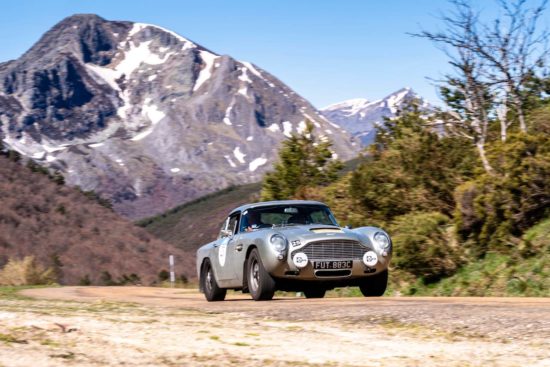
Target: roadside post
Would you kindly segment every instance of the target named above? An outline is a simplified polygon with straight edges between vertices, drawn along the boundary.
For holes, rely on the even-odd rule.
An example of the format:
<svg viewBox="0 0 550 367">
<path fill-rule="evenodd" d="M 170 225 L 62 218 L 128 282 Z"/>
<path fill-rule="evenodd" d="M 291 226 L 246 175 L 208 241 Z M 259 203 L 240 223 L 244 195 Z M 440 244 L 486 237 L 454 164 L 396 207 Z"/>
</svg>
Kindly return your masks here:
<svg viewBox="0 0 550 367">
<path fill-rule="evenodd" d="M 175 279 L 174 262 L 174 257 L 173 255 L 169 255 L 169 261 L 170 275 L 170 279 L 171 287 L 173 288 L 175 283 Z"/>
</svg>

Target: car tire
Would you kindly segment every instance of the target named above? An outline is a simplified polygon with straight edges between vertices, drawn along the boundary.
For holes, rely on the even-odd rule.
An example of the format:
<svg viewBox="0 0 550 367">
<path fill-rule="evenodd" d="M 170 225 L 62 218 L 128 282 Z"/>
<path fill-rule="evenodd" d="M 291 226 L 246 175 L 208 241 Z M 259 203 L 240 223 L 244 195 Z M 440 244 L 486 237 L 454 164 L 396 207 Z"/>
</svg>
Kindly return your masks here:
<svg viewBox="0 0 550 367">
<path fill-rule="evenodd" d="M 375 275 L 367 277 L 359 287 L 363 296 L 368 297 L 377 297 L 382 296 L 385 292 L 387 287 L 388 279 L 388 271 L 387 270 Z"/>
<path fill-rule="evenodd" d="M 227 290 L 219 287 L 215 278 L 213 270 L 210 262 L 207 258 L 204 263 L 201 273 L 201 278 L 200 280 L 201 284 L 201 288 L 203 289 L 205 297 L 209 302 L 218 301 L 223 301 L 225 298 Z"/>
<path fill-rule="evenodd" d="M 276 284 L 274 280 L 265 269 L 261 261 L 259 253 L 257 249 L 253 249 L 249 256 L 247 266 L 247 281 L 248 289 L 252 297 L 255 301 L 270 300 L 273 298 L 276 288 Z"/>
<path fill-rule="evenodd" d="M 306 298 L 322 298 L 325 296 L 326 290 L 327 289 L 321 288 L 311 288 L 309 289 L 303 291 L 303 292 Z"/>
</svg>

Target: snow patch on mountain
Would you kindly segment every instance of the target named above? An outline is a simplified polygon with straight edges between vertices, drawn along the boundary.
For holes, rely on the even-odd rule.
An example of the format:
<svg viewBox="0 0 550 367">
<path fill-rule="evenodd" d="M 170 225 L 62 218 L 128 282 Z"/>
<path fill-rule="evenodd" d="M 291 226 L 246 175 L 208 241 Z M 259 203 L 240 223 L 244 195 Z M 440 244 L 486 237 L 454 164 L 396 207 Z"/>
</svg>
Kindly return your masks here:
<svg viewBox="0 0 550 367">
<path fill-rule="evenodd" d="M 252 80 L 248 77 L 247 72 L 248 69 L 244 68 L 241 69 L 241 75 L 237 78 L 240 80 L 247 83 L 252 83 Z"/>
<path fill-rule="evenodd" d="M 287 137 L 292 137 L 292 131 L 293 127 L 291 122 L 289 121 L 284 121 L 283 124 L 283 134 Z"/>
<path fill-rule="evenodd" d="M 247 155 L 240 151 L 240 147 L 236 147 L 233 151 L 233 153 L 236 159 L 242 164 L 246 163 L 245 162 L 244 157 Z"/>
<path fill-rule="evenodd" d="M 280 131 L 280 128 L 278 124 L 274 123 L 270 125 L 267 129 L 272 132 L 276 132 Z"/>
<path fill-rule="evenodd" d="M 194 86 L 193 91 L 197 91 L 205 81 L 207 81 L 211 76 L 211 69 L 215 60 L 219 57 L 207 51 L 201 50 L 200 55 L 205 64 L 202 70 L 200 71 L 199 76 L 196 81 Z"/>
<path fill-rule="evenodd" d="M 249 163 L 249 171 L 254 172 L 258 167 L 263 165 L 267 163 L 267 159 L 266 158 L 262 156 L 253 160 Z"/>
</svg>

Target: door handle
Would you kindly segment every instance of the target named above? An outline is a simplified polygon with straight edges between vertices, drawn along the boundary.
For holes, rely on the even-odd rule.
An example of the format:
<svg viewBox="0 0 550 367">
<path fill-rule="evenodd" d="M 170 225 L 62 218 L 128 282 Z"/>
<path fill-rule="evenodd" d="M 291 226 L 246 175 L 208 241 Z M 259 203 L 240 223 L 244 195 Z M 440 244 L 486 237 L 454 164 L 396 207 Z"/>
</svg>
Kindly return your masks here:
<svg viewBox="0 0 550 367">
<path fill-rule="evenodd" d="M 237 244 L 235 248 L 236 250 L 237 251 L 241 251 L 243 250 L 243 246 L 242 244 L 238 244 L 238 246 Z"/>
</svg>

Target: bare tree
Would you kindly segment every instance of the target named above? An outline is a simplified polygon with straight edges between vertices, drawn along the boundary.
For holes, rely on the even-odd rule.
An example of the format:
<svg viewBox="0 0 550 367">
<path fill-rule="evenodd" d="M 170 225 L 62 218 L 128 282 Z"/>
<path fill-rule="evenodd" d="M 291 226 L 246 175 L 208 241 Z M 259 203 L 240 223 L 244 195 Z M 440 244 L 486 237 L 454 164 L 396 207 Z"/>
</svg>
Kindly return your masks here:
<svg viewBox="0 0 550 367">
<path fill-rule="evenodd" d="M 472 42 L 467 45 L 474 52 L 480 55 L 489 65 L 487 77 L 496 85 L 502 85 L 501 102 L 502 108 L 499 114 L 501 122 L 501 139 L 505 141 L 507 128 L 510 124 L 506 117 L 509 105 L 516 111 L 520 129 L 525 132 L 527 128 L 525 120 L 525 101 L 522 95 L 522 90 L 528 79 L 536 69 L 542 66 L 549 52 L 547 42 L 549 34 L 547 29 L 539 30 L 539 21 L 547 5 L 548 0 L 542 0 L 538 6 L 529 9 L 526 0 L 499 0 L 498 2 L 503 13 L 502 18 L 495 19 L 491 26 L 481 24 L 481 31 L 472 33 Z"/>
<path fill-rule="evenodd" d="M 536 7 L 528 7 L 526 0 L 497 0 L 502 14 L 490 23 L 483 23 L 468 0 L 450 0 L 456 10 L 448 15 L 441 17 L 445 26 L 444 30 L 436 32 L 424 31 L 413 35 L 425 38 L 435 43 L 447 53 L 453 60 L 465 50 L 469 50 L 468 57 L 475 57 L 483 62 L 477 78 L 491 87 L 494 100 L 493 109 L 490 114 L 499 120 L 501 140 L 506 141 L 508 129 L 513 121 L 508 120 L 509 111 L 515 112 L 520 130 L 526 132 L 525 110 L 526 100 L 523 92 L 530 77 L 543 67 L 545 59 L 549 53 L 548 45 L 549 33 L 547 29 L 539 29 L 540 19 L 546 8 L 548 0 L 542 0 Z"/>
<path fill-rule="evenodd" d="M 489 126 L 491 121 L 489 115 L 492 105 L 492 100 L 488 85 L 482 81 L 480 76 L 483 72 L 483 64 L 469 49 L 459 49 L 458 53 L 459 57 L 451 62 L 453 66 L 457 71 L 458 77 L 450 75 L 446 76 L 447 86 L 444 90 L 449 104 L 454 110 L 442 114 L 442 119 L 451 133 L 465 137 L 469 139 L 474 143 L 485 171 L 490 174 L 494 172 L 487 157 L 485 147 L 487 140 Z"/>
<path fill-rule="evenodd" d="M 474 49 L 478 16 L 467 3 L 460 1 L 454 1 L 455 11 L 443 18 L 446 28 L 442 31 L 433 33 L 426 31 L 413 35 L 429 39 L 436 44 L 449 58 L 455 74 L 446 75 L 442 82 L 441 89 L 446 102 L 453 111 L 441 114 L 442 120 L 446 125 L 450 132 L 471 139 L 475 146 L 486 173 L 492 173 L 493 170 L 487 158 L 485 150 L 492 106 L 491 85 L 486 79 L 487 72 L 487 63 Z"/>
</svg>

